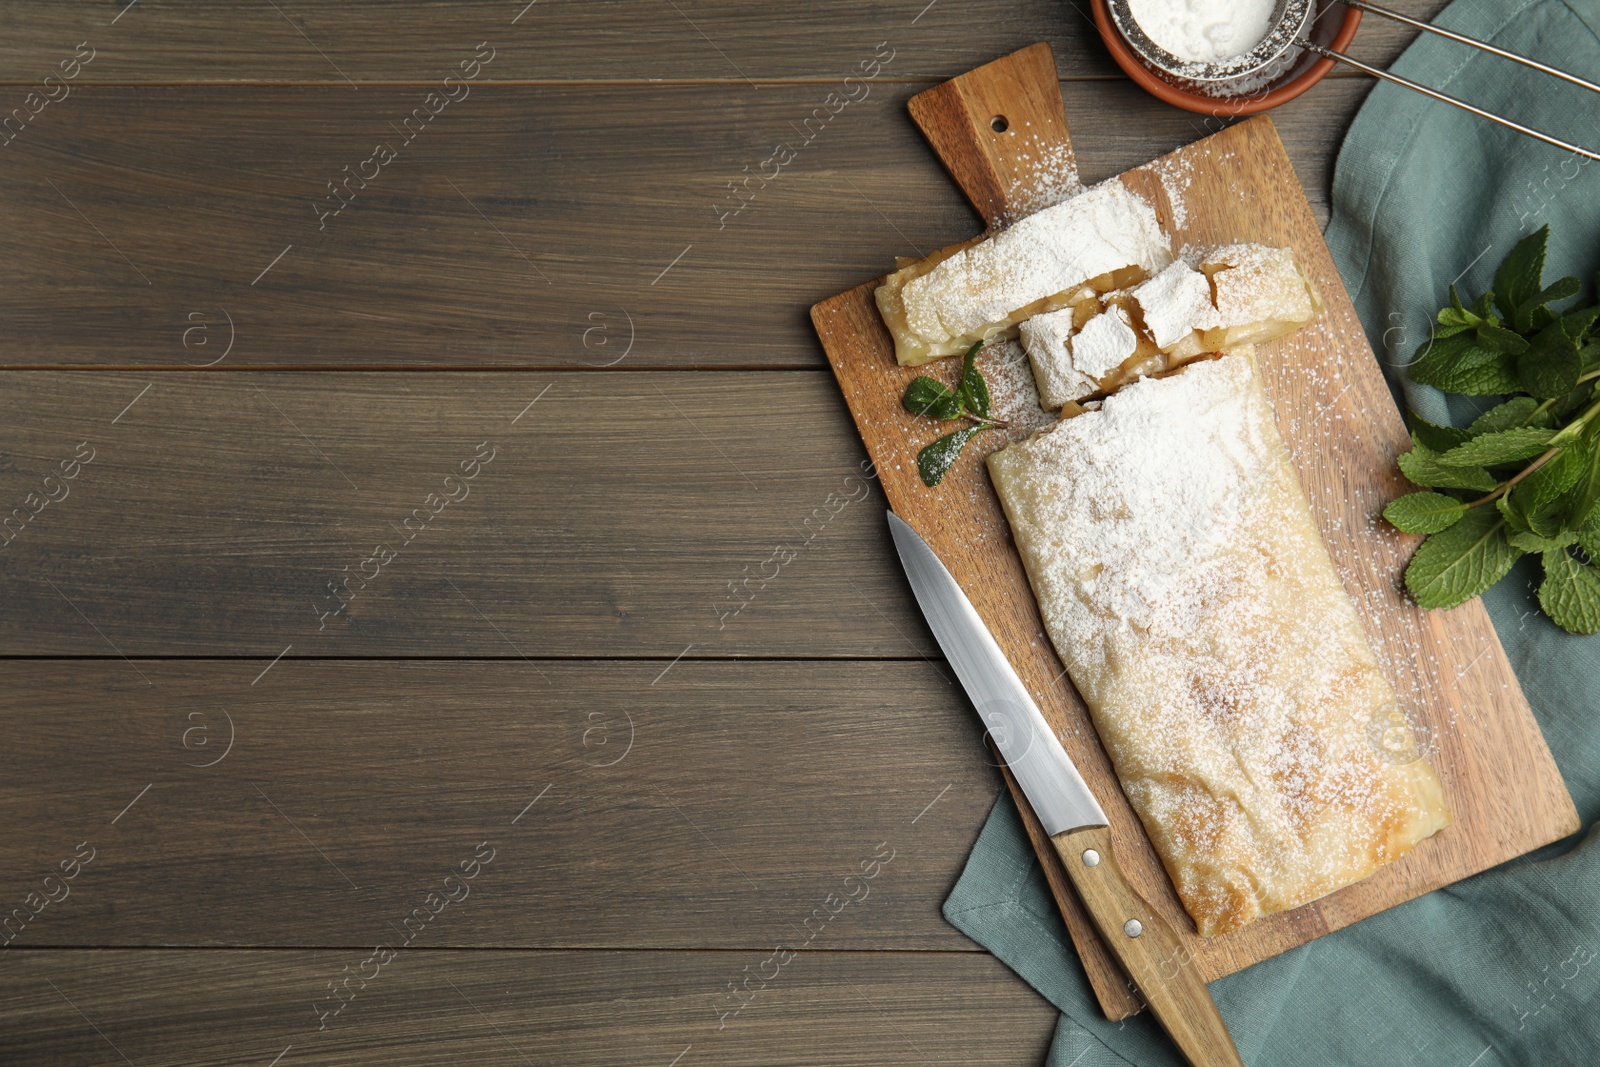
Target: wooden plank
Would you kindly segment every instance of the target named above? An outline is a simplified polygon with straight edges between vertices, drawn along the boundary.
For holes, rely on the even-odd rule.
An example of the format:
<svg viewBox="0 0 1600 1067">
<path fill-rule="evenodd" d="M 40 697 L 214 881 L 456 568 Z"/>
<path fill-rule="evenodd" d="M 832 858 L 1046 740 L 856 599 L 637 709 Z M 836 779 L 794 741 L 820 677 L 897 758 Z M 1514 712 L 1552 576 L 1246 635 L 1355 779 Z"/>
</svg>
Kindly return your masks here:
<svg viewBox="0 0 1600 1067">
<path fill-rule="evenodd" d="M 530 1063 L 602 1067 L 678 1067 L 759 1063 L 776 1067 L 954 1063 L 1007 1065 L 1042 1062 L 1058 1016 L 1052 1007 L 988 955 L 803 953 L 790 960 L 744 1009 L 718 1030 L 726 983 L 758 972 L 769 953 L 402 951 L 377 972 L 362 967 L 371 945 L 333 951 L 73 951 L 10 953 L 0 975 L 0 1055 L 8 1063 L 203 1063 L 225 1067 L 335 1063 L 349 1067 L 452 1063 L 523 1067 Z M 343 979 L 347 968 L 372 976 L 364 988 L 352 978 L 348 1005 L 319 1032 L 313 1002 L 326 1003 L 328 982 Z"/>
<path fill-rule="evenodd" d="M 827 96 L 822 87 L 484 87 L 445 111 L 352 199 L 322 230 L 313 205 L 329 195 L 326 183 L 365 168 L 376 142 L 401 143 L 393 128 L 420 99 L 415 89 L 82 88 L 0 151 L 0 179 L 11 223 L 0 231 L 0 365 L 405 367 L 821 366 L 820 351 L 799 309 L 893 265 L 893 254 L 924 252 L 967 236 L 975 223 L 901 110 L 918 85 L 880 84 L 825 124 L 810 117 Z M 1159 104 L 1123 80 L 1064 85 L 1085 179 L 1099 180 L 1211 131 L 1205 118 Z M 1323 212 L 1333 146 L 1327 133 L 1353 114 L 1366 83 L 1332 83 L 1280 110 L 1296 164 Z M 753 178 L 737 197 L 727 185 L 759 173 L 778 142 L 803 146 L 769 185 Z"/>
<path fill-rule="evenodd" d="M 91 41 L 96 57 L 78 76 L 79 82 L 322 82 L 348 89 L 351 84 L 440 80 L 480 40 L 492 41 L 497 56 L 481 77 L 496 80 L 712 80 L 738 84 L 786 79 L 838 81 L 881 39 L 897 49 L 893 73 L 899 78 L 940 79 L 1036 40 L 1050 40 L 1063 76 L 1108 76 L 1117 72 L 1093 28 L 1086 3 L 1062 4 L 1039 0 L 997 8 L 919 0 L 869 5 L 830 0 L 779 10 L 752 7 L 737 0 L 701 0 L 675 5 L 633 0 L 460 0 L 445 10 L 421 0 L 372 6 L 298 0 L 203 0 L 199 2 L 144 0 L 120 15 L 121 4 L 59 1 L 0 5 L 0 68 L 7 82 L 27 85 L 53 72 L 82 39 Z M 1357 39 L 1355 55 L 1386 66 L 1411 35 L 1391 23 L 1371 18 Z M 1393 6 L 1418 18 L 1442 8 L 1444 0 L 1396 0 Z"/>
<path fill-rule="evenodd" d="M 1185 213 L 1176 212 L 1155 169 L 1131 172 L 1123 181 L 1156 204 L 1176 248 L 1250 240 L 1294 249 L 1328 305 L 1318 323 L 1259 351 L 1267 390 L 1329 548 L 1411 722 L 1417 724 L 1455 820 L 1454 825 L 1365 881 L 1291 912 L 1266 917 L 1230 934 L 1204 940 L 1195 933 L 1097 742 L 1085 706 L 1064 680 L 981 461 L 1000 439 L 966 451 L 936 493 L 923 486 L 910 459 L 927 438 L 927 429 L 902 411 L 897 400 L 916 369 L 897 367 L 868 283 L 813 308 L 813 317 L 893 507 L 928 539 L 966 588 L 1108 811 L 1130 874 L 1141 893 L 1165 914 L 1209 981 L 1570 834 L 1579 827 L 1575 809 L 1484 609 L 1477 601 L 1445 613 L 1424 613 L 1402 593 L 1398 578 L 1417 541 L 1376 522 L 1383 504 L 1406 490 L 1393 457 L 1410 446 L 1406 431 L 1269 118 L 1249 121 L 1183 149 L 1164 165 L 1183 175 Z M 1128 1011 L 1121 972 L 1097 966 L 1103 957 L 1091 951 L 1083 957 L 1109 1015 Z M 1061 898 L 1070 929 L 1080 944 L 1093 934 L 1070 898 Z"/>
<path fill-rule="evenodd" d="M 818 372 L 722 374 L 633 372 L 529 374 L 102 373 L 10 371 L 0 383 L 0 517 L 8 521 L 0 535 L 0 641 L 8 655 L 205 655 L 298 656 L 678 656 L 692 644 L 694 656 L 920 656 L 934 651 L 893 560 L 879 495 L 830 381 Z M 69 481 L 57 477 L 61 464 L 93 453 Z"/>
<path fill-rule="evenodd" d="M 493 854 L 462 907 L 428 935 L 428 947 L 769 949 L 774 941 L 812 937 L 809 948 L 978 951 L 939 911 L 1000 788 L 970 705 L 946 680 L 943 664 L 793 661 L 521 661 L 290 661 L 191 661 L 79 661 L 0 661 L 0 683 L 8 697 L 7 741 L 0 759 L 0 815 L 12 829 L 0 840 L 0 914 L 9 918 L 83 842 L 92 858 L 59 901 L 0 933 L 8 950 L 57 946 L 356 946 L 382 939 L 484 840 Z M 807 921 L 831 894 L 851 899 L 836 918 Z M 869 884 L 857 882 L 872 857 L 888 857 Z"/>
</svg>

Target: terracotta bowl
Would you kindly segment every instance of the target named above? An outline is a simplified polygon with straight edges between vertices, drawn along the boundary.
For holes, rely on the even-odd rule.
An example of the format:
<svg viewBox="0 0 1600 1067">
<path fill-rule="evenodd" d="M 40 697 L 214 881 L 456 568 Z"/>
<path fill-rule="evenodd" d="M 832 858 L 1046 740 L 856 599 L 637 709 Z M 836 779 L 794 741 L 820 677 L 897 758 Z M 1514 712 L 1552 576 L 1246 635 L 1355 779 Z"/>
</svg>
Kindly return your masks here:
<svg viewBox="0 0 1600 1067">
<path fill-rule="evenodd" d="M 1335 60 L 1304 53 L 1295 65 L 1263 90 L 1236 97 L 1208 96 L 1149 67 L 1130 47 L 1112 22 L 1107 0 L 1091 0 L 1095 22 L 1102 38 L 1115 61 L 1138 85 L 1165 102 L 1192 112 L 1225 117 L 1257 114 L 1286 103 L 1308 90 L 1334 67 Z M 1323 3 L 1312 27 L 1311 40 L 1337 51 L 1344 51 L 1354 36 L 1363 13 L 1337 3 Z"/>
</svg>

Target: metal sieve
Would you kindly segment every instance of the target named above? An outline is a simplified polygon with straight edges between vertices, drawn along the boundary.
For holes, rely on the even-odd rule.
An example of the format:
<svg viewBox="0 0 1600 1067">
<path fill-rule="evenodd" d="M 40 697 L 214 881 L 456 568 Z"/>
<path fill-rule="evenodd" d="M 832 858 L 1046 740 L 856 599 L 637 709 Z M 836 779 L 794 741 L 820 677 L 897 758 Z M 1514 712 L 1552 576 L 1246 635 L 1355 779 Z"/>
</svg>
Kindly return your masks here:
<svg viewBox="0 0 1600 1067">
<path fill-rule="evenodd" d="M 1165 50 L 1149 38 L 1132 14 L 1129 0 L 1107 0 L 1112 21 L 1132 50 L 1151 68 L 1179 82 L 1187 82 L 1214 89 L 1233 83 L 1246 85 L 1299 50 L 1308 51 L 1348 65 L 1363 72 L 1459 108 L 1543 142 L 1590 159 L 1600 160 L 1600 154 L 1475 106 L 1460 99 L 1360 61 L 1310 40 L 1309 31 L 1315 15 L 1313 0 L 1279 0 L 1273 12 L 1272 29 L 1249 52 L 1220 62 L 1188 61 Z M 1363 0 L 1345 0 L 1344 6 L 1389 19 L 1489 53 L 1599 94 L 1600 86 L 1569 73 L 1464 35 L 1426 23 Z"/>
</svg>

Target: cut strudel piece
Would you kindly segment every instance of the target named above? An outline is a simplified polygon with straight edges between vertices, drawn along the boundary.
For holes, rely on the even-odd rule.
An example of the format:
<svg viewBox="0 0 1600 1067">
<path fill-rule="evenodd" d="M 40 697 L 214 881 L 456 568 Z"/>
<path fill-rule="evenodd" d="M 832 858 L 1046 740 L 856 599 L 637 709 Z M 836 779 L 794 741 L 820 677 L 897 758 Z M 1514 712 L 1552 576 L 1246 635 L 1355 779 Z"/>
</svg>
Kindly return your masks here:
<svg viewBox="0 0 1600 1067">
<path fill-rule="evenodd" d="M 1097 393 L 1109 391 L 1143 373 L 1153 373 L 1166 368 L 1161 352 L 1139 332 L 1125 301 L 1103 304 L 1094 295 L 1060 310 L 1033 317 L 1020 324 L 1019 335 L 1030 360 L 1041 401 L 1046 408 L 1057 409 Z"/>
<path fill-rule="evenodd" d="M 1163 351 L 1170 350 L 1196 328 L 1214 325 L 1215 311 L 1211 297 L 1211 287 L 1207 276 L 1180 259 L 1171 264 L 1155 276 L 1133 288 L 1129 294 L 1153 343 Z"/>
<path fill-rule="evenodd" d="M 1314 321 L 1323 310 L 1320 298 L 1290 249 L 1243 243 L 1212 249 L 1197 256 L 1199 272 L 1209 281 L 1211 301 L 1194 320 L 1192 332 L 1160 347 L 1180 361 L 1202 353 L 1223 351 L 1244 345 L 1264 343 L 1294 331 Z"/>
<path fill-rule="evenodd" d="M 1022 322 L 1019 333 L 1031 360 L 1042 399 L 1052 408 L 1112 391 L 1139 377 L 1171 370 L 1201 355 L 1273 339 L 1309 323 L 1321 313 L 1320 300 L 1289 250 L 1241 243 L 1193 255 L 1199 269 L 1180 259 L 1126 291 L 1074 296 L 1070 307 Z"/>
<path fill-rule="evenodd" d="M 1213 936 L 1360 881 L 1449 823 L 1439 780 L 1425 759 L 1396 760 L 1392 731 L 1404 718 L 1325 549 L 1248 352 L 1194 363 L 1173 376 L 1138 380 L 1089 410 L 991 455 L 987 461 L 1051 638 L 1087 705 L 1126 792 L 1202 935 Z"/>
<path fill-rule="evenodd" d="M 1013 330 L 1019 322 L 1038 313 L 1062 307 L 1087 288 L 1102 292 L 1131 285 L 1171 262 L 1170 246 L 1151 207 L 1116 180 L 1111 180 L 1072 198 L 1038 212 L 989 237 L 939 253 L 895 271 L 874 291 L 878 306 L 893 337 L 898 362 L 909 366 L 964 352 L 973 344 Z"/>
</svg>

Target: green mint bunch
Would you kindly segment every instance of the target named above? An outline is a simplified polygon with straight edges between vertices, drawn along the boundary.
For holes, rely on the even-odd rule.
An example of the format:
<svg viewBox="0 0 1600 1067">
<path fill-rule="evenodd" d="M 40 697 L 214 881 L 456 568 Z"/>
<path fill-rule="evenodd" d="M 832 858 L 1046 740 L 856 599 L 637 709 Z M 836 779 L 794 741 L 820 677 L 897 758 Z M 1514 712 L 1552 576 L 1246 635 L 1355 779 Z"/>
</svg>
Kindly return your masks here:
<svg viewBox="0 0 1600 1067">
<path fill-rule="evenodd" d="M 990 396 L 986 380 L 976 366 L 976 356 L 984 344 L 980 341 L 972 346 L 964 357 L 955 390 L 926 375 L 913 378 L 902 397 L 902 405 L 910 414 L 946 421 L 961 419 L 969 420 L 971 424 L 946 434 L 922 449 L 917 456 L 918 471 L 928 487 L 938 486 L 969 439 L 987 429 L 1007 425 L 1004 421 L 989 418 Z"/>
<path fill-rule="evenodd" d="M 1424 490 L 1398 498 L 1385 509 L 1384 518 L 1403 532 L 1427 535 L 1405 572 L 1405 585 L 1421 607 L 1449 608 L 1476 597 L 1498 582 L 1524 554 L 1539 554 L 1544 574 L 1537 594 L 1543 611 L 1568 633 L 1600 632 L 1600 406 L 1600 305 L 1579 301 L 1559 312 L 1551 306 L 1579 295 L 1579 280 L 1567 276 L 1546 287 L 1542 279 L 1548 236 L 1547 226 L 1519 242 L 1496 271 L 1493 290 L 1465 307 L 1452 285 L 1450 306 L 1441 309 L 1431 335 L 1408 370 L 1412 380 L 1463 395 L 1503 398 L 1464 430 L 1412 417 L 1412 450 L 1398 458 L 1402 474 Z"/>
</svg>

